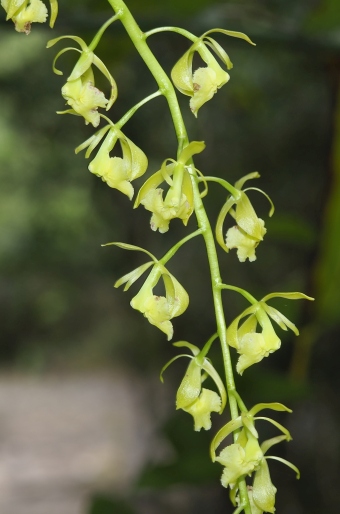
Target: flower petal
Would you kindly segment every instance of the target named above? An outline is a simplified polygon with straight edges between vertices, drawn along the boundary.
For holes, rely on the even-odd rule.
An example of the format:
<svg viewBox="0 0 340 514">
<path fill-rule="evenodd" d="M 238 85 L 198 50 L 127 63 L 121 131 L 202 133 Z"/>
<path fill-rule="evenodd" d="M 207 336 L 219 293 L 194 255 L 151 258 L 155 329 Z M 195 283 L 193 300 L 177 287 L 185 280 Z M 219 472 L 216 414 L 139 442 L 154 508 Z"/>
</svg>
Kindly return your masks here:
<svg viewBox="0 0 340 514">
<path fill-rule="evenodd" d="M 197 400 L 184 410 L 193 416 L 194 420 L 194 430 L 199 431 L 203 428 L 208 431 L 211 427 L 211 418 L 210 416 L 212 412 L 220 412 L 221 408 L 221 400 L 217 393 L 213 391 L 203 388 L 201 393 Z"/>
</svg>

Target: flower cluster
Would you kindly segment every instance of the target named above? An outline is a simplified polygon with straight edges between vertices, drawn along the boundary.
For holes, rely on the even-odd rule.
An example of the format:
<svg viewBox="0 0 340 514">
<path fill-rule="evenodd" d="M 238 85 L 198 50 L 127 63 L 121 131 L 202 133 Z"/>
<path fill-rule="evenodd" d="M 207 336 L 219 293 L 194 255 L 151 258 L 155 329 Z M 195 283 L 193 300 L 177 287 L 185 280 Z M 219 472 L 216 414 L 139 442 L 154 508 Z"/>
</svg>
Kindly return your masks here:
<svg viewBox="0 0 340 514">
<path fill-rule="evenodd" d="M 130 304 L 134 309 L 138 310 L 147 318 L 150 323 L 158 328 L 167 335 L 169 341 L 173 336 L 173 327 L 171 319 L 182 314 L 187 309 L 189 302 L 189 298 L 187 293 L 183 287 L 171 273 L 166 269 L 164 265 L 151 254 L 145 250 L 136 246 L 120 243 L 110 243 L 125 249 L 141 251 L 148 254 L 153 260 L 142 265 L 122 277 L 114 284 L 116 288 L 126 283 L 124 291 L 128 290 L 133 283 L 149 268 L 152 266 L 152 270 L 137 295 L 131 300 Z M 162 277 L 165 290 L 165 296 L 154 295 L 153 291 Z"/>
<path fill-rule="evenodd" d="M 81 38 L 76 36 L 62 36 L 48 41 L 47 48 L 50 48 L 63 39 L 71 39 L 78 43 L 81 49 L 73 47 L 68 47 L 61 50 L 54 59 L 53 69 L 56 74 L 60 75 L 64 74 L 54 66 L 59 56 L 66 52 L 72 50 L 81 54 L 76 64 L 61 91 L 66 103 L 72 108 L 58 113 L 62 114 L 68 113 L 84 117 L 86 125 L 90 123 L 95 127 L 99 126 L 100 116 L 98 112 L 99 107 L 109 110 L 117 97 L 117 87 L 115 81 L 104 63 L 101 61 Z M 107 99 L 102 91 L 95 87 L 95 83 L 92 65 L 96 66 L 108 80 L 110 84 L 111 90 L 109 99 Z"/>
<path fill-rule="evenodd" d="M 269 299 L 277 297 L 291 300 L 302 299 L 314 300 L 302 293 L 295 292 L 291 293 L 273 293 L 266 296 L 261 301 L 255 302 L 237 317 L 230 325 L 227 330 L 227 340 L 229 345 L 235 348 L 240 355 L 236 368 L 241 375 L 245 369 L 252 365 L 261 361 L 262 359 L 280 348 L 281 342 L 279 338 L 275 332 L 270 318 L 274 321 L 285 331 L 288 326 L 297 336 L 299 333 L 297 327 L 280 312 L 266 303 Z M 261 333 L 256 331 L 258 323 L 262 329 Z M 246 320 L 239 326 L 241 319 L 246 317 Z"/>
<path fill-rule="evenodd" d="M 153 231 L 157 230 L 161 233 L 168 231 L 170 221 L 175 218 L 181 219 L 184 225 L 186 225 L 194 209 L 194 204 L 193 193 L 188 163 L 194 154 L 200 153 L 205 147 L 204 143 L 194 141 L 185 147 L 180 154 L 178 160 L 166 159 L 163 163 L 160 170 L 153 174 L 144 184 L 139 191 L 134 207 L 138 207 L 141 204 L 152 213 L 150 224 Z M 163 197 L 163 189 L 158 187 L 162 182 L 166 182 L 170 186 L 164 200 Z"/>
<path fill-rule="evenodd" d="M 61 90 L 62 95 L 68 107 L 62 114 L 67 113 L 82 117 L 87 125 L 98 127 L 103 117 L 108 123 L 75 149 L 77 153 L 86 149 L 85 157 L 89 158 L 96 147 L 100 144 L 99 149 L 88 165 L 89 171 L 99 177 L 110 187 L 119 190 L 131 200 L 134 194 L 132 181 L 142 176 L 147 171 L 148 160 L 144 152 L 122 132 L 122 128 L 138 108 L 157 96 L 164 95 L 169 104 L 178 137 L 177 159 L 165 159 L 161 166 L 140 188 L 134 206 L 143 205 L 151 214 L 151 229 L 163 233 L 168 231 L 171 220 L 178 218 L 186 226 L 195 208 L 199 229 L 175 244 L 160 260 L 149 252 L 137 246 L 121 243 L 110 243 L 126 250 L 142 251 L 152 259 L 116 280 L 115 287 L 123 285 L 126 292 L 147 270 L 148 276 L 130 304 L 171 340 L 173 336 L 172 319 L 184 313 L 189 304 L 189 296 L 184 288 L 166 267 L 169 260 L 183 243 L 202 233 L 206 243 L 211 273 L 217 323 L 216 332 L 201 349 L 186 341 L 179 341 L 173 346 L 190 349 L 190 354 L 176 355 L 161 370 L 161 379 L 166 368 L 178 358 L 187 357 L 190 361 L 176 394 L 176 408 L 184 410 L 193 417 L 195 431 L 211 429 L 211 413 L 223 413 L 227 400 L 227 393 L 223 382 L 207 355 L 214 340 L 220 336 L 231 406 L 232 420 L 218 431 L 211 444 L 211 458 L 223 465 L 221 481 L 223 486 L 230 489 L 232 500 L 238 514 L 249 504 L 245 496 L 245 483 L 239 486 L 239 482 L 249 475 L 254 475 L 248 494 L 252 514 L 274 513 L 276 489 L 271 481 L 267 460 L 275 459 L 284 463 L 300 474 L 296 467 L 283 459 L 265 455 L 272 446 L 291 437 L 287 429 L 270 418 L 255 416 L 263 409 L 292 412 L 280 403 L 258 404 L 248 411 L 235 390 L 228 345 L 236 349 L 239 355 L 236 369 L 239 374 L 280 347 L 281 342 L 273 327 L 272 320 L 285 330 L 290 329 L 298 336 L 297 327 L 275 308 L 266 304 L 273 297 L 289 299 L 313 299 L 301 293 L 272 293 L 258 301 L 249 294 L 236 287 L 222 284 L 209 221 L 200 200 L 207 192 L 207 180 L 218 182 L 225 187 L 229 194 L 219 214 L 216 226 L 216 240 L 226 252 L 235 248 L 240 262 L 256 260 L 255 250 L 266 234 L 265 222 L 258 217 L 247 195 L 248 190 L 256 190 L 265 195 L 271 205 L 269 216 L 274 212 L 273 202 L 262 190 L 253 187 L 243 188 L 245 182 L 260 177 L 257 172 L 248 174 L 232 185 L 222 179 L 203 176 L 194 166 L 192 157 L 204 150 L 206 144 L 196 141 L 189 142 L 180 116 L 174 107 L 176 100 L 171 84 L 160 68 L 154 73 L 159 89 L 135 105 L 115 124 L 98 109 L 109 110 L 117 98 L 117 86 L 109 70 L 94 52 L 106 28 L 119 17 L 124 24 L 125 17 L 114 7 L 115 15 L 104 24 L 89 45 L 78 36 L 61 36 L 48 42 L 47 47 L 51 47 L 63 39 L 72 39 L 78 46 L 64 48 L 58 52 L 53 63 L 53 71 L 59 75 L 64 74 L 55 66 L 59 57 L 70 50 L 77 52 L 80 56 Z M 200 108 L 230 79 L 228 72 L 233 66 L 229 56 L 217 41 L 209 35 L 215 32 L 242 39 L 253 45 L 252 41 L 243 33 L 214 28 L 198 38 L 184 30 L 192 45 L 172 68 L 171 79 L 180 92 L 190 97 L 189 105 L 196 118 Z M 1 0 L 1 4 L 15 24 L 16 30 L 29 33 L 32 22 L 46 22 L 48 10 L 42 0 Z M 252 303 L 226 329 L 219 289 L 237 289 Z M 277 428 L 281 434 L 260 444 L 254 421 L 266 420 Z M 102 73 L 110 84 L 110 94 L 106 95 L 95 86 L 94 66 Z M 144 45 L 147 36 L 160 30 L 173 30 L 184 33 L 180 29 L 167 27 L 146 32 L 135 46 Z M 58 7 L 57 0 L 50 0 L 51 10 L 50 26 L 54 25 Z M 237 222 L 224 233 L 223 226 L 228 213 Z M 196 52 L 206 65 L 193 71 L 193 60 Z M 234 441 L 216 454 L 217 447 L 234 433 Z M 217 391 L 202 386 L 207 378 L 212 379 Z M 121 148 L 121 156 L 110 156 L 118 141 Z M 140 31 L 129 18 L 130 30 Z M 205 182 L 205 191 L 199 191 L 198 182 Z M 158 294 L 160 285 L 164 294 Z"/>
<path fill-rule="evenodd" d="M 83 143 L 76 148 L 76 154 L 87 147 L 88 149 L 84 157 L 88 158 L 104 136 L 106 136 L 95 158 L 90 162 L 89 167 L 90 172 L 101 178 L 110 187 L 118 190 L 132 199 L 134 193 L 134 189 L 131 182 L 145 173 L 148 165 L 148 161 L 145 153 L 120 131 L 113 123 L 105 126 Z M 110 153 L 118 140 L 122 150 L 122 157 L 110 157 Z"/>
<path fill-rule="evenodd" d="M 176 347 L 188 347 L 194 356 L 183 354 L 175 357 L 168 362 L 163 368 L 161 372 L 161 377 L 166 368 L 173 362 L 179 358 L 184 357 L 188 357 L 191 361 L 177 392 L 176 403 L 176 408 L 184 410 L 193 416 L 194 422 L 194 430 L 199 431 L 203 428 L 208 431 L 211 427 L 211 413 L 214 412 L 222 413 L 226 404 L 227 398 L 226 392 L 222 380 L 213 366 L 206 356 L 212 342 L 216 339 L 217 335 L 214 335 L 206 344 L 201 351 L 198 347 L 185 341 L 174 343 Z M 209 375 L 216 384 L 219 394 L 209 389 L 202 388 L 202 384 Z"/>
<path fill-rule="evenodd" d="M 242 190 L 244 183 L 249 180 L 260 176 L 256 171 L 243 177 L 232 186 L 224 181 L 227 185 L 232 194 L 227 199 L 219 215 L 216 226 L 216 238 L 221 247 L 227 252 L 231 249 L 236 248 L 238 258 L 242 263 L 248 258 L 250 262 L 256 260 L 255 249 L 262 240 L 266 232 L 263 220 L 257 216 L 255 211 L 246 193 L 250 189 L 263 193 L 272 205 L 269 214 L 271 217 L 274 211 L 274 207 L 270 199 L 262 190 L 255 188 L 249 188 Z M 228 213 L 234 218 L 237 224 L 229 229 L 224 240 L 223 233 L 223 227 L 224 221 Z M 232 207 L 236 205 L 235 209 Z"/>
<path fill-rule="evenodd" d="M 42 23 L 46 22 L 48 15 L 47 6 L 40 0 L 1 0 L 1 4 L 7 14 L 7 20 L 12 19 L 15 25 L 15 29 L 19 32 L 23 32 L 28 35 L 31 30 L 31 24 L 35 22 Z M 53 28 L 58 12 L 58 4 L 57 0 L 50 0 L 51 15 L 50 16 L 50 27 Z"/>
<path fill-rule="evenodd" d="M 233 66 L 227 54 L 218 42 L 209 36 L 210 33 L 219 32 L 234 37 L 241 38 L 253 45 L 255 44 L 243 33 L 218 29 L 214 29 L 205 33 L 195 41 L 186 53 L 181 57 L 172 70 L 171 75 L 173 81 L 178 90 L 182 93 L 191 97 L 190 102 L 190 107 L 196 118 L 198 111 L 202 105 L 211 99 L 217 91 L 220 88 L 229 81 L 230 77 L 228 73 L 222 68 L 212 53 L 209 49 L 209 46 L 226 66 L 229 71 Z M 199 52 L 198 53 L 207 66 L 198 68 L 194 73 L 192 70 L 192 65 L 195 52 Z"/>
<path fill-rule="evenodd" d="M 231 421 L 221 428 L 214 438 L 211 445 L 211 456 L 213 461 L 217 461 L 224 466 L 221 481 L 223 486 L 231 489 L 231 497 L 236 504 L 239 500 L 237 496 L 239 480 L 254 473 L 253 483 L 249 495 L 253 513 L 260 514 L 264 512 L 274 513 L 276 489 L 271 481 L 267 459 L 278 460 L 294 470 L 299 478 L 299 471 L 293 464 L 279 457 L 271 456 L 265 456 L 266 452 L 274 445 L 284 440 L 292 440 L 289 431 L 279 423 L 267 417 L 255 417 L 258 412 L 264 409 L 290 412 L 292 411 L 280 403 L 256 404 L 251 410 L 242 413 L 239 417 Z M 266 420 L 280 430 L 283 434 L 267 440 L 260 445 L 258 441 L 258 434 L 254 424 L 257 419 Z M 226 447 L 216 457 L 216 448 L 235 430 L 237 434 L 234 439 L 234 443 Z"/>
</svg>

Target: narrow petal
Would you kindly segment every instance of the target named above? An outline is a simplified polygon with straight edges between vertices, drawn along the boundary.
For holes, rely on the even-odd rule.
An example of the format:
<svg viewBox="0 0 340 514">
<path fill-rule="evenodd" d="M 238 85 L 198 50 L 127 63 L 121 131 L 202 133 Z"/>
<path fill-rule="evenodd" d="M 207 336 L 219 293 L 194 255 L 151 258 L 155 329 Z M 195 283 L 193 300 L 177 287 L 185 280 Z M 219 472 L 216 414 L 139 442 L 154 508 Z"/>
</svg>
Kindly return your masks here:
<svg viewBox="0 0 340 514">
<path fill-rule="evenodd" d="M 299 335 L 299 331 L 295 325 L 289 319 L 276 309 L 270 306 L 263 302 L 261 302 L 261 304 L 267 313 L 283 330 L 287 330 L 287 327 L 291 329 L 297 336 Z"/>
<path fill-rule="evenodd" d="M 93 64 L 100 70 L 110 83 L 111 89 L 109 100 L 106 109 L 108 111 L 116 100 L 118 96 L 118 92 L 117 85 L 113 77 L 103 62 L 95 55 L 94 54 L 93 60 Z"/>
<path fill-rule="evenodd" d="M 215 453 L 220 444 L 233 432 L 244 426 L 240 415 L 239 417 L 229 422 L 220 429 L 216 434 L 213 439 L 211 443 L 210 449 L 210 453 L 212 461 L 215 462 L 217 458 Z"/>
<path fill-rule="evenodd" d="M 50 0 L 50 6 L 51 10 L 50 19 L 50 27 L 53 28 L 58 14 L 58 1 L 56 0 Z"/>
</svg>

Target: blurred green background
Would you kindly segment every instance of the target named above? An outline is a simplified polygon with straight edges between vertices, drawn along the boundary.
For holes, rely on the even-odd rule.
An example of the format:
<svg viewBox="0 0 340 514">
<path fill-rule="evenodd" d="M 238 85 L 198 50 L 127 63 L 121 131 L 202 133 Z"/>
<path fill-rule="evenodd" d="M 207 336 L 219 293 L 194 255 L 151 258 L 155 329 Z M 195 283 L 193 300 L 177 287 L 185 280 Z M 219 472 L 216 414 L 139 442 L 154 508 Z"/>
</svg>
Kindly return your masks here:
<svg viewBox="0 0 340 514">
<path fill-rule="evenodd" d="M 340 53 L 340 11 L 337 0 L 257 0 L 247 1 L 133 0 L 128 3 L 144 31 L 160 25 L 180 25 L 199 35 L 214 26 L 246 32 L 258 45 L 254 48 L 242 41 L 216 36 L 234 62 L 230 82 L 200 111 L 197 121 L 190 113 L 187 96 L 180 99 L 191 140 L 205 140 L 207 148 L 195 161 L 203 174 L 216 174 L 232 182 L 253 170 L 262 173 L 255 186 L 264 189 L 275 202 L 276 214 L 266 221 L 268 233 L 257 251 L 257 262 L 239 264 L 234 251 L 227 255 L 220 252 L 224 281 L 246 288 L 258 298 L 272 291 L 302 291 L 317 298 L 315 303 L 277 301 L 277 306 L 302 329 L 298 339 L 282 331 L 282 350 L 246 372 L 238 384 L 247 404 L 274 400 L 289 404 L 295 412 L 281 421 L 291 429 L 294 441 L 277 452 L 300 467 L 303 475 L 299 483 L 288 469 L 272 464 L 272 480 L 278 486 L 277 511 L 281 514 L 338 513 L 340 499 L 337 485 L 340 468 L 339 401 L 340 259 L 340 117 L 339 91 Z M 54 31 L 35 25 L 29 38 L 14 32 L 12 25 L 1 21 L 0 70 L 0 227 L 0 304 L 1 330 L 0 363 L 3 370 L 35 374 L 127 368 L 142 377 L 151 377 L 150 398 L 157 410 L 157 393 L 153 390 L 160 367 L 176 353 L 160 332 L 128 306 L 132 294 L 111 288 L 117 278 L 144 262 L 142 255 L 112 247 L 102 248 L 103 242 L 120 241 L 143 246 L 159 257 L 187 231 L 176 219 L 166 235 L 150 232 L 149 214 L 141 208 L 133 211 L 128 199 L 90 174 L 83 154 L 75 155 L 73 149 L 94 132 L 77 117 L 54 115 L 65 106 L 59 91 L 64 79 L 52 74 L 51 63 L 57 49 L 45 50 L 46 40 L 64 34 L 80 34 L 87 42 L 112 12 L 105 0 L 60 1 L 60 16 Z M 90 503 L 88 514 L 175 512 L 232 512 L 227 495 L 217 484 L 221 469 L 209 463 L 206 450 L 210 434 L 194 434 L 185 413 L 176 413 L 159 429 L 177 451 L 178 459 L 156 465 L 148 463 L 135 485 L 119 499 L 113 491 L 96 495 Z M 189 311 L 174 321 L 175 337 L 201 346 L 214 330 L 206 257 L 198 237 L 179 252 L 169 267 L 191 295 Z M 114 122 L 143 97 L 155 91 L 155 84 L 118 23 L 109 28 L 97 51 L 117 80 L 119 97 L 109 113 Z M 165 102 L 159 98 L 138 111 L 125 128 L 125 133 L 149 155 L 149 172 L 157 170 L 164 159 L 175 156 L 176 142 Z M 167 72 L 188 47 L 188 42 L 176 34 L 158 34 L 149 39 L 151 47 Z M 212 220 L 216 219 L 226 194 L 212 183 L 206 202 Z M 234 292 L 225 293 L 225 311 L 229 322 L 247 305 Z M 174 395 L 185 368 L 184 362 L 168 370 L 166 379 Z M 251 192 L 251 198 L 260 216 L 267 220 L 268 205 L 264 197 Z M 172 507 L 171 492 L 177 483 L 188 493 L 180 507 Z M 71 52 L 59 60 L 66 76 L 75 61 Z M 106 91 L 106 82 L 98 75 L 98 86 Z M 212 358 L 220 359 L 217 347 Z M 192 218 L 188 230 L 196 228 Z"/>
</svg>

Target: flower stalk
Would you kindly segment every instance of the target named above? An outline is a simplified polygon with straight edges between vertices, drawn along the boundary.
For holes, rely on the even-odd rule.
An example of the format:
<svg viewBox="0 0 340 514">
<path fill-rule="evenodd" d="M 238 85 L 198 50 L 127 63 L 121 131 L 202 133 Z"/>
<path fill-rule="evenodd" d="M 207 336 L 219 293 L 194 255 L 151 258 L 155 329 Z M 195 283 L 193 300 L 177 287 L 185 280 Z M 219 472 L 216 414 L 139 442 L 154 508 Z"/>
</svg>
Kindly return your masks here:
<svg viewBox="0 0 340 514">
<path fill-rule="evenodd" d="M 232 393 L 235 389 L 235 384 L 229 347 L 227 340 L 226 322 L 223 308 L 221 287 L 222 281 L 215 242 L 210 222 L 200 195 L 198 178 L 195 172 L 192 160 L 190 164 L 192 185 L 194 196 L 194 209 L 199 229 L 200 229 L 205 243 L 210 270 L 213 300 L 215 309 L 217 331 L 221 345 L 226 379 L 227 392 Z M 155 79 L 161 92 L 165 97 L 168 104 L 178 141 L 178 159 L 183 148 L 189 144 L 189 140 L 182 115 L 174 88 L 168 76 L 160 65 L 147 44 L 145 35 L 138 26 L 126 5 L 122 0 L 108 0 L 115 12 L 120 14 L 120 20 L 134 45 Z M 240 493 L 240 499 L 244 507 L 245 514 L 252 514 L 249 502 L 245 480 L 241 479 L 238 484 Z M 237 402 L 234 396 L 230 394 L 229 406 L 232 419 L 236 419 L 239 415 Z"/>
<path fill-rule="evenodd" d="M 210 450 L 212 461 L 223 465 L 221 481 L 223 486 L 230 489 L 230 498 L 235 508 L 234 514 L 253 514 L 274 513 L 276 487 L 272 484 L 267 459 L 273 459 L 285 464 L 299 474 L 295 465 L 281 458 L 265 455 L 271 447 L 283 441 L 292 440 L 289 431 L 274 419 L 256 415 L 263 409 L 292 412 L 280 403 L 260 403 L 248 410 L 236 389 L 230 348 L 234 348 L 239 355 L 236 370 L 239 374 L 280 348 L 281 341 L 274 328 L 289 329 L 299 335 L 297 327 L 268 301 L 277 297 L 288 300 L 313 299 L 301 293 L 271 293 L 258 300 L 246 290 L 222 281 L 217 251 L 217 244 L 226 252 L 235 248 L 239 262 L 256 260 L 255 250 L 266 234 L 265 222 L 257 215 L 248 195 L 249 190 L 262 193 L 270 203 L 269 217 L 274 213 L 274 205 L 267 194 L 256 187 L 243 188 L 246 182 L 260 177 L 258 172 L 248 173 L 232 184 L 218 177 L 205 176 L 195 167 L 193 157 L 205 149 L 204 141 L 190 141 L 175 90 L 190 97 L 189 107 L 196 118 L 199 110 L 230 79 L 229 71 L 233 65 L 226 51 L 210 34 L 218 33 L 254 44 L 245 33 L 213 28 L 199 37 L 180 27 L 159 27 L 143 33 L 123 0 L 108 0 L 114 13 L 97 32 L 89 44 L 77 36 L 61 36 L 47 42 L 48 48 L 65 39 L 72 39 L 78 46 L 62 48 L 54 59 L 52 69 L 58 76 L 63 74 L 55 65 L 59 57 L 69 51 L 78 52 L 78 59 L 60 92 L 70 108 L 62 112 L 82 117 L 86 124 L 97 128 L 103 120 L 107 123 L 74 150 L 77 154 L 84 149 L 87 160 L 98 146 L 88 166 L 89 171 L 132 200 L 135 192 L 132 182 L 146 174 L 149 160 L 144 152 L 122 132 L 122 128 L 141 107 L 161 95 L 167 102 L 177 139 L 177 156 L 165 159 L 158 170 L 149 177 L 140 188 L 134 202 L 134 209 L 140 205 L 152 213 L 150 222 L 151 230 L 166 233 L 173 219 L 179 219 L 186 226 L 194 213 L 198 228 L 179 241 L 160 258 L 140 247 L 120 242 L 106 243 L 130 251 L 142 252 L 151 259 L 119 278 L 114 285 L 128 291 L 144 274 L 144 282 L 129 304 L 171 340 L 174 333 L 172 319 L 184 313 L 189 304 L 189 294 L 168 268 L 169 261 L 182 246 L 196 236 L 202 236 L 208 260 L 216 325 L 214 333 L 201 348 L 187 341 L 177 341 L 173 346 L 190 349 L 190 353 L 175 356 L 161 369 L 161 381 L 168 366 L 181 357 L 189 358 L 190 362 L 177 392 L 176 407 L 193 416 L 195 431 L 212 427 L 211 413 L 223 414 L 228 400 L 231 419 L 214 435 Z M 157 84 L 157 90 L 134 105 L 116 123 L 98 109 L 110 110 L 118 95 L 117 85 L 108 68 L 94 52 L 107 28 L 119 19 Z M 177 33 L 190 40 L 190 47 L 173 67 L 170 79 L 148 46 L 147 38 L 164 31 Z M 18 31 L 29 33 L 32 22 L 45 22 L 48 9 L 42 0 L 0 0 L 2 5 Z M 208 194 L 208 181 L 217 183 L 228 192 L 213 230 L 202 199 Z M 251 304 L 227 326 L 221 293 L 226 289 L 240 293 Z M 224 383 L 208 355 L 214 340 L 220 341 L 225 378 Z M 258 420 L 266 420 L 279 430 L 280 434 L 261 443 L 255 425 Z M 99 70 L 109 82 L 111 92 L 107 96 L 96 87 L 94 69 Z M 57 0 L 50 0 L 51 13 L 50 26 L 54 24 L 58 7 Z M 203 61 L 203 66 L 193 70 L 195 54 Z M 213 380 L 213 390 L 202 386 L 208 377 Z M 225 232 L 224 225 L 231 217 L 235 224 Z M 234 443 L 219 448 L 231 434 Z M 252 486 L 246 484 L 249 476 L 253 477 Z M 111 156 L 119 147 L 119 155 Z M 159 285 L 164 292 L 159 294 Z"/>
</svg>

